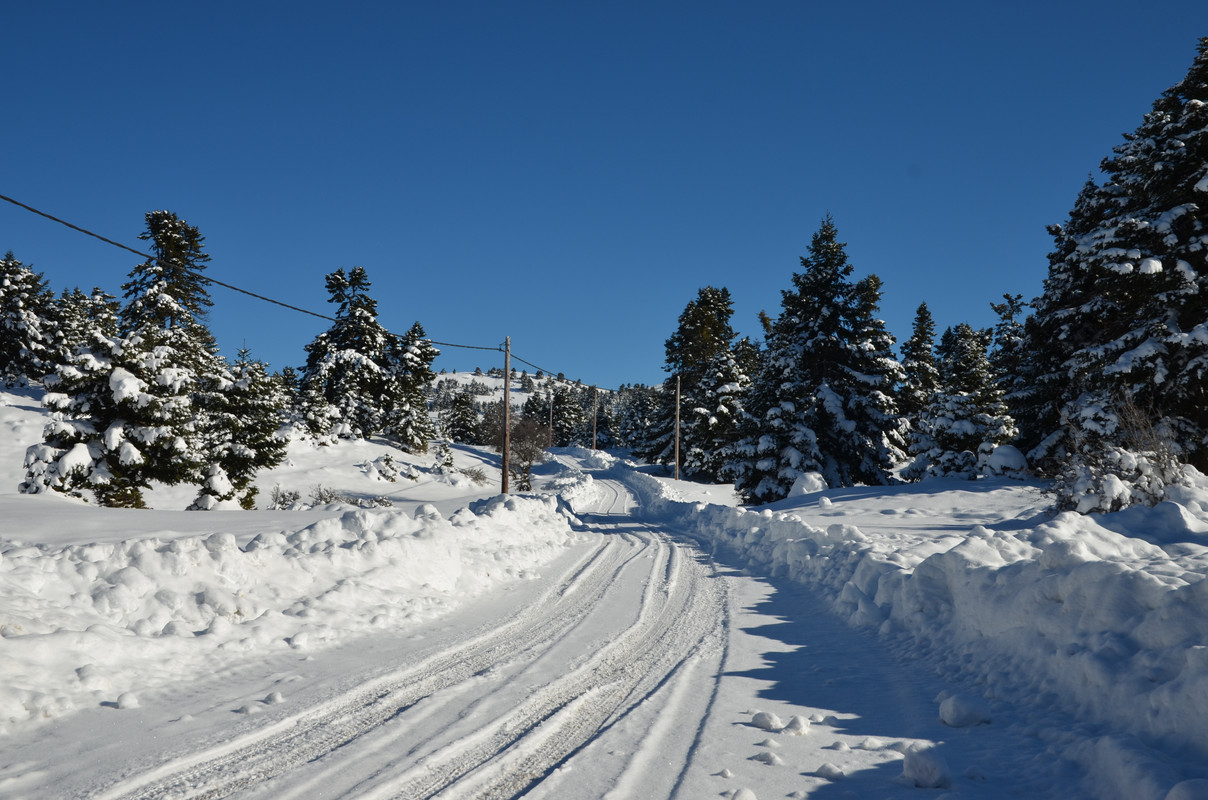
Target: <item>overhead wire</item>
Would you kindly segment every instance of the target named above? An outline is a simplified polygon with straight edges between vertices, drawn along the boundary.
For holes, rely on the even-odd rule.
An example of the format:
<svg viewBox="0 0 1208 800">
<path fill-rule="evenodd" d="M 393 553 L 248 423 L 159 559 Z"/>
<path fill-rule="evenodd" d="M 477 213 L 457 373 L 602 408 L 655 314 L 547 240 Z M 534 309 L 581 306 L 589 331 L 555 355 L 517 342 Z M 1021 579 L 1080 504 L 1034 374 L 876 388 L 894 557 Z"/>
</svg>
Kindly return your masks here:
<svg viewBox="0 0 1208 800">
<path fill-rule="evenodd" d="M 26 204 L 6 195 L 0 194 L 0 199 L 8 202 L 25 210 L 113 246 L 150 260 L 154 260 L 155 256 L 138 250 Z M 334 317 L 309 310 L 250 291 L 219 280 L 194 269 L 188 269 L 194 276 L 209 283 L 291 310 L 329 321 L 338 321 Z M 433 345 L 471 350 L 505 352 L 503 347 L 472 346 L 428 339 Z M 529 361 L 518 357 L 512 352 L 511 358 L 548 375 L 563 374 L 544 369 Z"/>
</svg>

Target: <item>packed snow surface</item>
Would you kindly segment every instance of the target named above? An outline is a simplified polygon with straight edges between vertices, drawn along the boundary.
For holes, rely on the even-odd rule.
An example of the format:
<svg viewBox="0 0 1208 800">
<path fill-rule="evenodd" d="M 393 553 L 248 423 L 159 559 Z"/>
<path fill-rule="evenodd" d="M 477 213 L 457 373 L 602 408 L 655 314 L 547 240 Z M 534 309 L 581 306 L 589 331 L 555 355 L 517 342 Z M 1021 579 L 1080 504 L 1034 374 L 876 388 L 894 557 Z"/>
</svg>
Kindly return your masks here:
<svg viewBox="0 0 1208 800">
<path fill-rule="evenodd" d="M 33 392 L 8 392 L 0 404 L 0 797 L 527 797 L 531 800 L 615 797 L 1024 797 L 1183 800 L 1208 797 L 1208 483 L 1203 479 L 1155 508 L 1088 516 L 1052 513 L 1041 485 L 1002 478 L 846 490 L 804 481 L 789 499 L 762 509 L 739 508 L 731 488 L 677 481 L 603 453 L 567 450 L 538 469 L 539 493 L 511 497 L 376 441 L 321 447 L 294 441 L 286 464 L 258 479 L 263 501 L 274 489 L 332 488 L 342 501 L 290 510 L 184 512 L 196 489 L 161 487 L 147 495 L 155 511 L 110 511 L 53 495 L 17 495 L 24 447 L 37 442 L 46 417 Z M 499 479 L 497 455 L 459 447 L 454 461 Z"/>
</svg>

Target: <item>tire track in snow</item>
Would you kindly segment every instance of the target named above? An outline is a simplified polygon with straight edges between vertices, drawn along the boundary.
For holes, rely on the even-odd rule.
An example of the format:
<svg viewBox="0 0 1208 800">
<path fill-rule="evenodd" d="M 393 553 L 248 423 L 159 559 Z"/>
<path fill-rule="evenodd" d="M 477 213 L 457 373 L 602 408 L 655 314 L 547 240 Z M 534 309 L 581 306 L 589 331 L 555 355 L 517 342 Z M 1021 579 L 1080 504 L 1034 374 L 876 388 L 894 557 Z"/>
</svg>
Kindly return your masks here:
<svg viewBox="0 0 1208 800">
<path fill-rule="evenodd" d="M 375 679 L 326 702 L 199 753 L 174 758 L 159 767 L 90 795 L 97 800 L 128 800 L 173 797 L 196 799 L 225 797 L 238 790 L 268 780 L 295 765 L 318 758 L 388 720 L 416 702 L 448 686 L 516 658 L 574 626 L 584 610 L 600 600 L 618 571 L 643 554 L 649 545 L 633 550 L 620 540 L 605 540 L 572 570 L 584 587 L 568 603 L 558 591 L 567 584 L 565 576 L 534 605 L 498 626 L 451 649 L 421 658 L 418 662 Z"/>
<path fill-rule="evenodd" d="M 300 797 L 343 780 L 343 795 L 361 798 L 504 798 L 519 795 L 641 704 L 679 704 L 686 691 L 681 685 L 695 669 L 703 647 L 717 650 L 724 589 L 705 567 L 665 534 L 639 526 L 617 526 L 536 603 L 497 629 L 430 656 L 325 703 L 209 751 L 179 759 L 110 788 L 96 799 L 219 798 L 248 792 L 267 797 Z M 635 618 L 609 641 L 596 641 L 582 654 L 570 659 L 555 679 L 523 689 L 539 677 L 538 663 L 578 628 L 594 609 L 605 608 L 625 573 L 641 566 L 645 584 Z M 492 709 L 492 680 L 527 692 L 519 706 Z M 603 482 L 613 493 L 598 505 L 628 510 L 630 494 L 611 482 Z M 631 782 L 649 769 L 641 759 L 628 770 Z M 465 734 L 465 719 L 474 719 L 474 729 Z"/>
</svg>

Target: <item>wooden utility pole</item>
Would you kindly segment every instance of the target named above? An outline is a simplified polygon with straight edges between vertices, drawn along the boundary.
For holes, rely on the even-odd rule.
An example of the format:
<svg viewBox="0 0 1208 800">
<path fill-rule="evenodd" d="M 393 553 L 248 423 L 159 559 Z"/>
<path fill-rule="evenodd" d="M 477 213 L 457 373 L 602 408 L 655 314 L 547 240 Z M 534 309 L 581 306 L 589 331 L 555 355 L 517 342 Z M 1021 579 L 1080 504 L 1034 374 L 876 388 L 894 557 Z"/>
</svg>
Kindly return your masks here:
<svg viewBox="0 0 1208 800">
<path fill-rule="evenodd" d="M 678 481 L 680 478 L 680 414 L 681 392 L 681 378 L 677 373 L 676 380 L 676 400 L 675 423 L 675 445 L 674 450 L 675 472 L 674 478 Z"/>
<path fill-rule="evenodd" d="M 594 384 L 592 388 L 593 404 L 593 440 L 592 449 L 593 451 L 597 449 L 598 434 L 597 435 L 598 419 L 598 389 Z"/>
<path fill-rule="evenodd" d="M 504 424 L 502 466 L 502 494 L 509 494 L 510 454 L 511 424 L 510 397 L 510 336 L 505 338 L 504 396 Z"/>
<path fill-rule="evenodd" d="M 554 394 L 552 386 L 551 384 L 548 388 L 549 396 L 549 413 L 548 436 L 549 441 L 548 446 L 553 448 L 553 443 L 554 401 Z"/>
</svg>

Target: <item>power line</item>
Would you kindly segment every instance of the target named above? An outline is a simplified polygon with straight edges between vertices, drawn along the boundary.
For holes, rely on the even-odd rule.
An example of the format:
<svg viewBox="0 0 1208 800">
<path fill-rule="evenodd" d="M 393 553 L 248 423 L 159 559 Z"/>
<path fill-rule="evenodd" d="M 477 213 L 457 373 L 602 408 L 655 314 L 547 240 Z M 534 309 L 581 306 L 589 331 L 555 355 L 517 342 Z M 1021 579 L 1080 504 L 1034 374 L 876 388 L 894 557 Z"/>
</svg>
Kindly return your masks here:
<svg viewBox="0 0 1208 800">
<path fill-rule="evenodd" d="M 155 256 L 138 250 L 35 208 L 5 195 L 0 194 L 0 199 L 76 231 L 149 260 L 155 260 Z M 250 291 L 219 280 L 192 269 L 188 269 L 194 276 L 209 283 L 291 310 L 336 323 L 336 318 L 315 312 Z M 430 340 L 433 345 L 471 350 L 505 352 L 502 346 L 489 347 L 468 345 Z M 512 354 L 513 359 L 549 375 L 560 374 L 546 369 Z"/>
<path fill-rule="evenodd" d="M 156 259 L 153 255 L 140 251 L 28 205 L 6 195 L 0 194 L 0 199 L 81 233 L 149 260 Z M 333 317 L 322 314 L 271 298 L 227 283 L 195 270 L 188 269 L 194 276 L 209 283 L 270 303 L 301 313 L 333 322 L 338 321 Z M 481 347 L 429 340 L 433 344 L 445 347 L 503 352 L 501 347 Z"/>
</svg>

